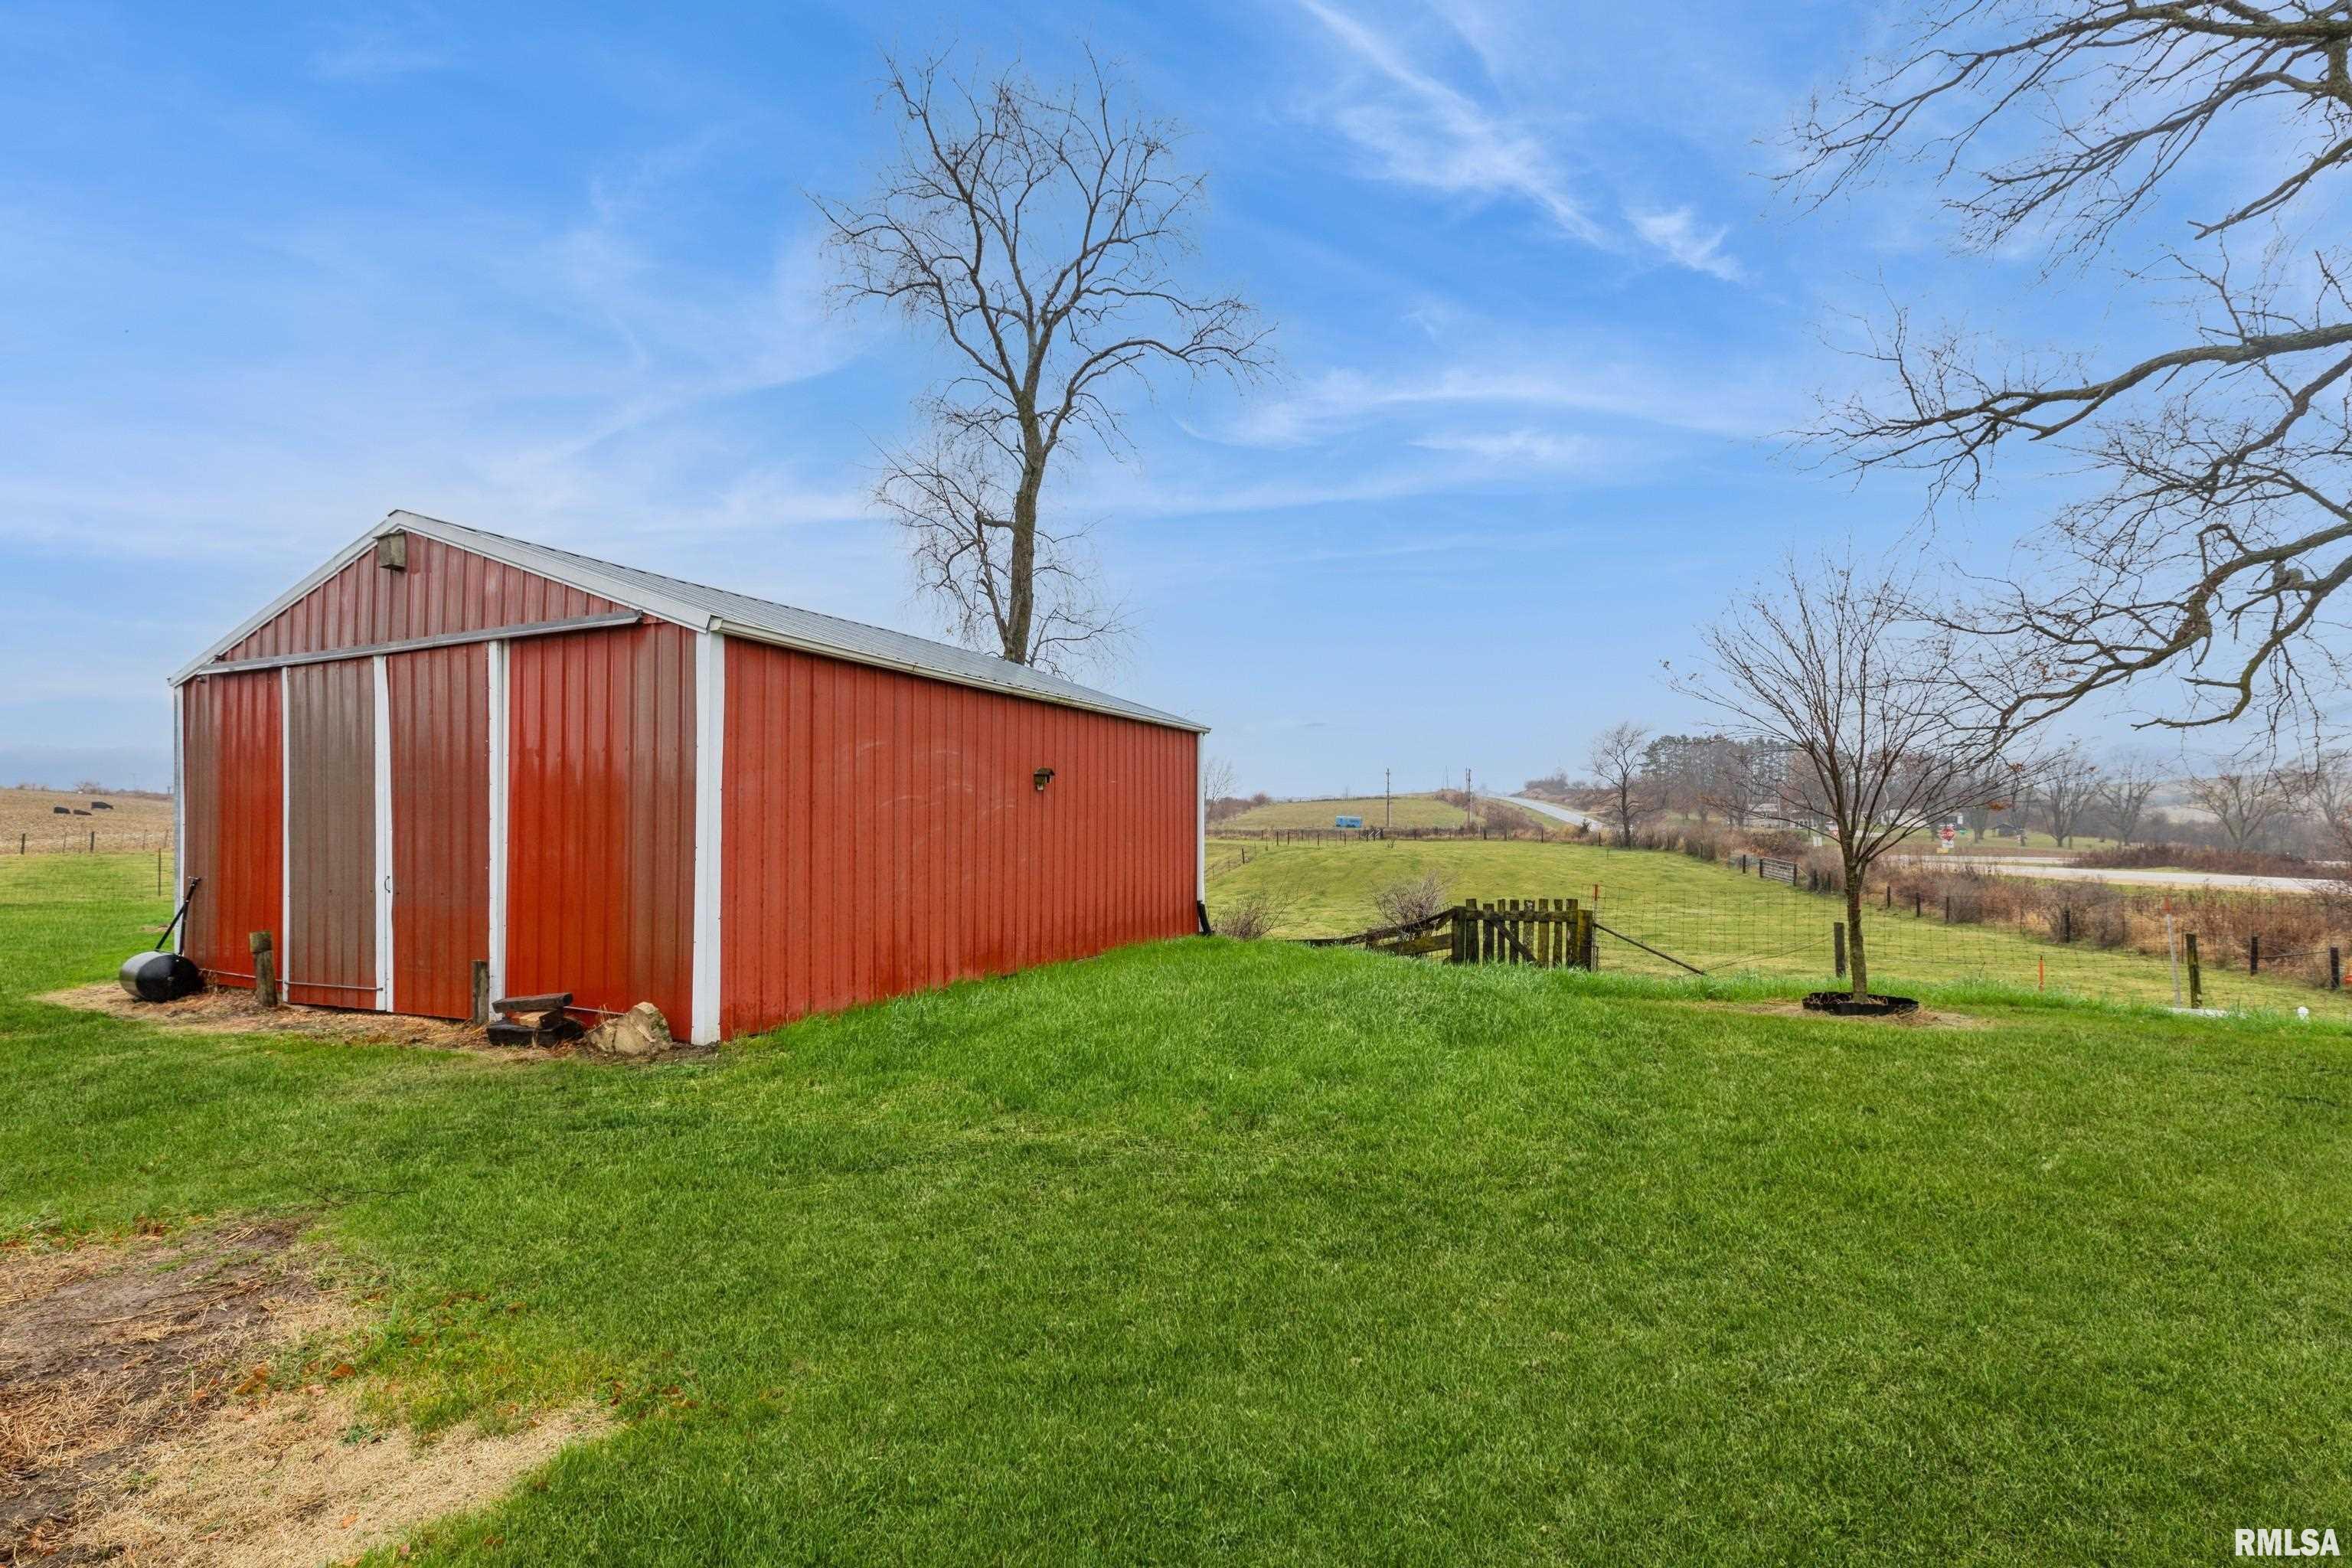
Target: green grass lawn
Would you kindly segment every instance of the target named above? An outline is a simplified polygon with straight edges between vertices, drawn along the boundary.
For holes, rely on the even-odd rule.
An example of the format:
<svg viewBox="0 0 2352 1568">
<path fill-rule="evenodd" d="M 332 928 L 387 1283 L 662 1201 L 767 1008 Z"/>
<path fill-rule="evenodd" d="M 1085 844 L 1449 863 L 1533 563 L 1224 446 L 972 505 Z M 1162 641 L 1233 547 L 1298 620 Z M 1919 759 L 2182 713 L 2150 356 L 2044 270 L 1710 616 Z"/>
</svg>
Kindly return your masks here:
<svg viewBox="0 0 2352 1568">
<path fill-rule="evenodd" d="M 1431 795 L 1398 795 L 1390 803 L 1378 796 L 1276 802 L 1253 808 L 1216 824 L 1216 827 L 1249 830 L 1307 828 L 1331 828 L 1338 815 L 1360 815 L 1367 826 L 1377 827 L 1389 820 L 1395 828 L 1459 828 L 1469 821 L 1465 811 Z M 1392 818 L 1384 815 L 1384 809 L 1392 809 Z"/>
<path fill-rule="evenodd" d="M 1254 893 L 1272 898 L 1285 912 L 1280 935 L 1340 935 L 1379 924 L 1373 896 L 1383 884 L 1437 871 L 1454 899 L 1596 898 L 1601 921 L 1611 929 L 1710 972 L 1749 973 L 1829 984 L 1833 963 L 1830 929 L 1843 917 L 1839 897 L 1808 893 L 1677 854 L 1564 842 L 1391 840 L 1289 845 L 1211 845 L 1209 901 L 1213 916 Z M 2161 1004 L 2172 1000 L 2171 969 L 2161 957 L 2082 942 L 2063 946 L 2002 926 L 1944 922 L 1937 906 L 1872 907 L 1864 921 L 1874 988 L 1914 993 L 1940 985 L 1985 983 L 2098 1000 Z M 2301 1005 L 2336 1017 L 2352 1017 L 2352 993 L 2318 991 L 2289 975 L 2249 974 L 2214 963 L 2204 970 L 2208 1005 L 2294 1009 Z M 1604 969 L 1665 975 L 1681 972 L 1646 952 L 1604 937 L 1600 956 Z"/>
<path fill-rule="evenodd" d="M 162 910 L 152 897 L 43 901 L 0 892 L 0 1234 L 84 1232 L 229 1213 L 300 1213 L 383 1282 L 384 1321 L 362 1373 L 422 1422 L 618 1393 L 629 1423 L 478 1519 L 416 1541 L 411 1563 L 2105 1563 L 2216 1560 L 2237 1525 L 2347 1519 L 2352 1326 L 2352 1045 L 2340 1030 L 1970 999 L 1977 1027 L 1891 1027 L 1741 1012 L 1754 982 L 1699 1001 L 1633 976 L 1442 967 L 1280 945 L 1178 941 L 804 1023 L 702 1060 L 638 1070 L 263 1038 L 178 1036 L 27 1001 L 39 989 L 105 975 Z"/>
</svg>

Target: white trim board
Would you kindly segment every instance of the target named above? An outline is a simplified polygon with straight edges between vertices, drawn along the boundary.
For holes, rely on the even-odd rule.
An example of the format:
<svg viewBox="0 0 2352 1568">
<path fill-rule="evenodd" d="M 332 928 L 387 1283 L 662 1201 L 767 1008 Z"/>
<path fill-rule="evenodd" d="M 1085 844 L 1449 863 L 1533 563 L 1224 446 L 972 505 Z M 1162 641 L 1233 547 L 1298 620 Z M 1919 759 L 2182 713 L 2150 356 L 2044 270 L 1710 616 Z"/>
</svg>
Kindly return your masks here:
<svg viewBox="0 0 2352 1568">
<path fill-rule="evenodd" d="M 394 993 L 394 826 L 391 738 L 392 730 L 387 659 L 379 654 L 371 659 L 373 690 L 373 795 L 375 893 L 375 943 L 376 1009 L 391 1011 Z"/>
<path fill-rule="evenodd" d="M 723 836 L 726 636 L 703 631 L 696 638 L 696 750 L 690 1043 L 711 1044 L 720 1038 Z"/>
<path fill-rule="evenodd" d="M 293 970 L 290 949 L 291 850 L 291 785 L 294 775 L 290 748 L 290 678 L 285 670 L 279 670 L 281 839 L 278 931 L 273 938 L 276 971 L 283 1000 L 283 991 Z"/>
<path fill-rule="evenodd" d="M 184 738 L 185 724 L 184 691 L 173 687 L 172 706 L 173 735 L 173 900 L 175 909 L 186 897 L 186 776 Z M 186 921 L 183 919 L 174 940 L 173 951 L 184 954 L 188 950 Z"/>
<path fill-rule="evenodd" d="M 488 935 L 490 994 L 494 999 L 508 995 L 506 977 L 508 898 L 509 778 L 508 761 L 509 668 L 507 643 L 494 640 L 487 645 L 488 769 Z"/>
</svg>

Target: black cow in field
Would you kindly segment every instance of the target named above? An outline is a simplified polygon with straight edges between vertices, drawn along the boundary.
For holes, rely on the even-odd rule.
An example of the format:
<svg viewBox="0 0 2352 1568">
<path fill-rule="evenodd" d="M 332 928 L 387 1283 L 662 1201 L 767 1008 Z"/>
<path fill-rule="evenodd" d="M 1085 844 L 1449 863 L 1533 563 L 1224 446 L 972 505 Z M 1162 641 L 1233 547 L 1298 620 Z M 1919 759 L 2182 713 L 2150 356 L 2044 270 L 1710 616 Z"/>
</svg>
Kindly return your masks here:
<svg viewBox="0 0 2352 1568">
<path fill-rule="evenodd" d="M 110 811 L 114 809 L 110 803 L 100 800 L 92 800 L 89 804 L 92 811 Z"/>
<path fill-rule="evenodd" d="M 71 808 L 62 805 L 54 805 L 52 814 L 60 815 L 72 815 Z"/>
<path fill-rule="evenodd" d="M 92 815 L 89 810 L 78 809 L 73 809 L 70 814 L 74 816 L 85 816 L 86 817 Z"/>
</svg>

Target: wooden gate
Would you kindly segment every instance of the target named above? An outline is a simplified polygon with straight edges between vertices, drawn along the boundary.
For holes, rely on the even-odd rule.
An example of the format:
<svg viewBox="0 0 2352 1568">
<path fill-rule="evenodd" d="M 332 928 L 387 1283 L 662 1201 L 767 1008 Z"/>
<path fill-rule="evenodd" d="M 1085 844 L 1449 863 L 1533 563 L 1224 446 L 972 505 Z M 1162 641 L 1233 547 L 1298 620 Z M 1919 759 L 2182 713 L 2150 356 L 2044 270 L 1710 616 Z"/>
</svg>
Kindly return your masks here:
<svg viewBox="0 0 2352 1568">
<path fill-rule="evenodd" d="M 1475 900 L 1467 900 L 1453 913 L 1451 961 L 1467 963 L 1518 963 L 1547 967 L 1591 968 L 1592 916 L 1573 899 L 1495 900 L 1483 907 Z"/>
<path fill-rule="evenodd" d="M 1514 963 L 1549 967 L 1593 967 L 1594 918 L 1573 898 L 1493 900 L 1482 906 L 1475 899 L 1411 922 L 1339 937 L 1305 939 L 1304 946 L 1360 946 L 1373 952 L 1402 956 L 1443 956 L 1455 963 Z"/>
</svg>

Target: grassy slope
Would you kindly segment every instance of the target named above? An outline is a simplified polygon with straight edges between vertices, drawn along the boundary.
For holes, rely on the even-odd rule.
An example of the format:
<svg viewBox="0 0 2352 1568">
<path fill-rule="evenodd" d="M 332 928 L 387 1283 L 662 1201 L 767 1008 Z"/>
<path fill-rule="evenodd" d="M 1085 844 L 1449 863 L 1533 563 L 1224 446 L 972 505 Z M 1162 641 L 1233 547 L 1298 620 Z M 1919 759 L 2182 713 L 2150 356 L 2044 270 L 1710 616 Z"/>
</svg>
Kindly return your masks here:
<svg viewBox="0 0 2352 1568">
<path fill-rule="evenodd" d="M 1432 968 L 1359 954 L 1179 942 L 804 1024 L 704 1063 L 632 1071 L 567 1062 L 514 1068 L 419 1051 L 176 1037 L 21 1001 L 26 991 L 106 973 L 152 902 L 0 902 L 1 1234 L 258 1208 L 309 1212 L 383 1279 L 390 1323 L 363 1364 L 427 1419 L 617 1389 L 637 1423 L 482 1519 L 421 1542 L 418 1563 L 1156 1561 L 2170 1562 L 2221 1554 L 2234 1522 L 2335 1519 L 2352 1504 L 2346 1229 L 2352 1183 L 2341 1035 L 2047 1008 L 1994 1012 L 1995 1027 L 1946 1032 L 1760 1016 L 1643 996 L 1634 979 Z"/>
<path fill-rule="evenodd" d="M 1209 900 L 1213 914 L 1253 891 L 1271 895 L 1286 908 L 1285 935 L 1341 934 L 1377 924 L 1371 896 L 1384 883 L 1437 869 L 1456 899 L 1571 897 L 1589 902 L 1598 883 L 1602 922 L 1700 967 L 1830 981 L 1830 928 L 1843 912 L 1837 898 L 1805 893 L 1673 853 L 1566 843 L 1391 841 L 1249 847 L 1245 864 L 1234 846 L 1212 846 Z M 2160 958 L 2081 943 L 2063 947 L 2000 927 L 1943 923 L 1933 907 L 1916 919 L 1906 909 L 1872 911 L 1867 927 L 1874 984 L 1908 989 L 1984 980 L 2031 989 L 2045 982 L 2053 990 L 2105 1000 L 2160 1004 L 2171 1000 L 2170 970 Z M 2287 979 L 2212 968 L 2206 970 L 2206 1000 L 2213 1005 L 2282 1007 L 2352 1016 L 2352 993 L 2327 994 Z M 1639 952 L 1603 941 L 1603 966 L 1661 973 L 1673 971 Z"/>
<path fill-rule="evenodd" d="M 1352 797 L 1278 802 L 1251 809 L 1222 822 L 1217 826 L 1254 830 L 1282 828 L 1331 828 L 1336 815 L 1360 815 L 1368 826 L 1379 826 L 1384 821 L 1382 797 Z M 1392 825 L 1398 828 L 1455 828 L 1468 821 L 1465 811 L 1430 795 L 1401 795 L 1394 797 Z"/>
</svg>

